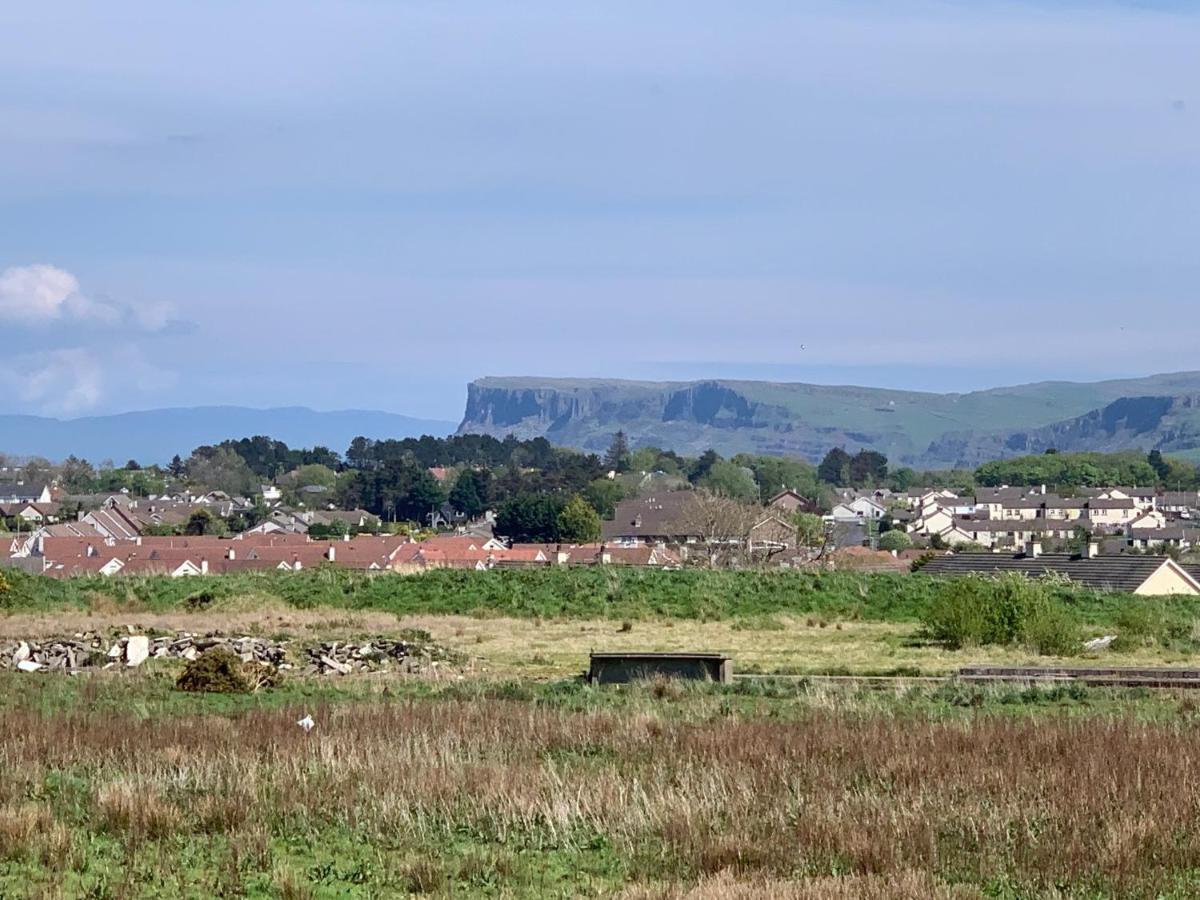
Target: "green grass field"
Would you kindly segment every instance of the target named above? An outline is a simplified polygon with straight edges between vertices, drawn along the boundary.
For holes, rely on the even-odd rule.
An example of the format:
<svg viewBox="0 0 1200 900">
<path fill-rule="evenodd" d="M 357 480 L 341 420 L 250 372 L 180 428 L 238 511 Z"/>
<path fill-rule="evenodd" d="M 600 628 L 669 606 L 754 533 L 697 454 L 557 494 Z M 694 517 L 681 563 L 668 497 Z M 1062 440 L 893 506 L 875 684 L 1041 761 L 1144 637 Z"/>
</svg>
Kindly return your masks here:
<svg viewBox="0 0 1200 900">
<path fill-rule="evenodd" d="M 188 694 L 173 687 L 182 662 L 153 659 L 138 669 L 65 674 L 0 672 L 0 897 L 618 897 L 635 898 L 1188 897 L 1200 894 L 1200 794 L 1194 787 L 1200 700 L 1185 693 L 975 686 L 949 682 L 862 687 L 804 678 L 825 671 L 946 673 L 970 662 L 1048 662 L 1020 644 L 950 649 L 922 637 L 922 618 L 945 584 L 921 577 L 827 574 L 545 570 L 368 578 L 334 570 L 279 577 L 46 581 L 12 575 L 0 600 L 0 640 L 113 630 L 255 633 L 298 643 L 424 629 L 468 662 L 422 675 L 288 677 L 276 688 L 240 695 Z M 1116 664 L 1193 663 L 1194 601 L 1101 596 L 1054 587 L 1053 594 L 1083 628 L 1122 633 L 1121 649 L 1093 658 Z M 589 688 L 578 677 L 591 649 L 727 649 L 741 671 L 764 674 L 729 686 L 656 682 L 619 688 Z M 309 736 L 294 724 L 307 712 L 318 724 Z"/>
</svg>

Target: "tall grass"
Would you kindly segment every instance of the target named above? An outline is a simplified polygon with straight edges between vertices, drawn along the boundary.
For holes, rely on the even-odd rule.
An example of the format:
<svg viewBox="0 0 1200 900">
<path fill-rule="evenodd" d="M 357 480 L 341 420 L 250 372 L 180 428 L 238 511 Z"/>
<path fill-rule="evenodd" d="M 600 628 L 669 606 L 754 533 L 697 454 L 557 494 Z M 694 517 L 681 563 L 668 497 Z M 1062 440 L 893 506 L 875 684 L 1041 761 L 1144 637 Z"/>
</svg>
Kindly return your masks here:
<svg viewBox="0 0 1200 900">
<path fill-rule="evenodd" d="M 124 879 L 131 897 L 151 889 L 237 893 L 263 883 L 274 893 L 369 888 L 376 895 L 428 890 L 464 896 L 504 887 L 521 895 L 609 894 L 620 885 L 658 886 L 674 897 L 699 884 L 718 896 L 747 896 L 730 885 L 779 885 L 783 896 L 839 896 L 834 879 L 851 875 L 863 889 L 893 882 L 926 885 L 932 894 L 954 884 L 1012 887 L 1012 896 L 1047 893 L 1068 885 L 1081 895 L 1144 896 L 1200 887 L 1196 728 L 1117 719 L 979 717 L 945 722 L 813 708 L 793 722 L 723 716 L 687 723 L 652 713 L 570 712 L 497 699 L 316 708 L 317 729 L 308 736 L 293 725 L 300 709 L 151 720 L 81 714 L 50 718 L 21 710 L 0 715 L 0 895 L 20 877 L 38 879 L 47 892 L 113 894 Z M 799 893 L 807 883 L 827 885 L 826 893 Z"/>
<path fill-rule="evenodd" d="M 492 614 L 528 618 L 565 617 L 627 619 L 654 617 L 709 619 L 812 613 L 896 621 L 915 621 L 931 595 L 930 580 L 905 576 L 783 571 L 660 571 L 629 569 L 558 567 L 485 571 L 437 570 L 417 575 L 370 575 L 332 568 L 295 573 L 262 573 L 200 578 L 137 577 L 85 578 L 63 581 L 12 573 L 12 590 L 0 600 L 0 608 L 15 610 L 88 609 L 100 604 L 153 611 L 218 609 L 250 596 L 260 603 L 274 601 L 296 608 L 326 607 L 380 610 L 400 614 Z"/>
</svg>

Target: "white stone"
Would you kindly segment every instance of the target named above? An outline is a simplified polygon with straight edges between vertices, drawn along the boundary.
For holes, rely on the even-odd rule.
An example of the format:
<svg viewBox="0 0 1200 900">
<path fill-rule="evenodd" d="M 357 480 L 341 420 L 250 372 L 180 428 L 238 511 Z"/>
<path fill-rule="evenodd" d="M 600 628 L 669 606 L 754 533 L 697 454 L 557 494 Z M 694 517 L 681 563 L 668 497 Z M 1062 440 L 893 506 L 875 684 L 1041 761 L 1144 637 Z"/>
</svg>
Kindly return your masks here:
<svg viewBox="0 0 1200 900">
<path fill-rule="evenodd" d="M 123 652 L 120 644 L 118 643 L 111 646 L 107 654 L 110 659 L 115 659 L 121 657 Z"/>
<path fill-rule="evenodd" d="M 149 656 L 149 637 L 142 635 L 135 635 L 128 638 L 125 650 L 126 665 L 130 667 L 136 667 L 143 663 Z"/>
<path fill-rule="evenodd" d="M 43 668 L 43 664 L 27 660 L 21 660 L 16 665 L 17 669 L 23 672 L 32 672 L 37 671 Z"/>
<path fill-rule="evenodd" d="M 13 663 L 18 664 L 23 661 L 28 660 L 31 654 L 31 649 L 25 641 L 21 641 L 13 656 Z"/>
<path fill-rule="evenodd" d="M 181 656 L 183 659 L 191 661 L 197 658 L 198 652 L 195 647 L 188 647 L 182 651 Z"/>
<path fill-rule="evenodd" d="M 323 664 L 337 672 L 344 675 L 352 673 L 352 667 L 347 664 L 341 663 L 328 656 L 322 656 L 321 660 Z"/>
<path fill-rule="evenodd" d="M 1117 635 L 1107 635 L 1085 642 L 1083 646 L 1085 651 L 1093 651 L 1107 649 L 1116 639 Z"/>
</svg>

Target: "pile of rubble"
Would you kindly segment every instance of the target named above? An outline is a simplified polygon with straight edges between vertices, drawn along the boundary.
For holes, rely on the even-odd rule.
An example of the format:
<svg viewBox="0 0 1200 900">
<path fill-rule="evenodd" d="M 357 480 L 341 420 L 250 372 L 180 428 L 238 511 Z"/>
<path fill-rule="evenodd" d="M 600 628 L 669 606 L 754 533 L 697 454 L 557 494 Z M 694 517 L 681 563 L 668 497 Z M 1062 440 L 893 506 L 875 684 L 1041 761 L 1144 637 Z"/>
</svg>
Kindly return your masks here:
<svg viewBox="0 0 1200 900">
<path fill-rule="evenodd" d="M 405 671 L 421 671 L 437 667 L 439 663 L 454 661 L 454 655 L 447 649 L 423 640 L 412 641 L 380 637 L 360 643 L 348 642 L 326 642 L 306 650 L 308 665 L 304 670 L 305 674 L 344 674 L 383 671 L 399 666 Z"/>
<path fill-rule="evenodd" d="M 227 647 L 244 662 L 256 662 L 283 672 L 296 667 L 289 659 L 287 641 L 273 641 L 251 636 L 227 636 L 217 632 L 200 635 L 186 632 L 160 636 L 129 634 L 116 636 L 82 631 L 70 637 L 38 640 L 0 641 L 0 669 L 17 669 L 24 672 L 49 671 L 76 671 L 89 668 L 137 667 L 150 658 L 192 660 L 208 649 L 219 646 Z M 305 663 L 304 674 L 339 675 L 400 669 L 407 672 L 425 671 L 442 663 L 457 661 L 454 653 L 429 641 L 427 635 L 420 634 L 415 641 L 380 637 L 360 642 L 326 642 L 304 649 L 300 655 Z"/>
<path fill-rule="evenodd" d="M 163 636 L 132 634 L 115 637 L 95 632 L 79 632 L 68 638 L 0 642 L 0 669 L 13 668 L 29 672 L 45 669 L 72 671 L 85 668 L 137 667 L 150 658 L 194 659 L 201 653 L 213 646 L 226 646 L 246 662 L 256 661 L 282 669 L 292 668 L 286 661 L 286 645 L 250 636 L 230 637 L 216 633 L 197 635 L 187 632 Z"/>
</svg>

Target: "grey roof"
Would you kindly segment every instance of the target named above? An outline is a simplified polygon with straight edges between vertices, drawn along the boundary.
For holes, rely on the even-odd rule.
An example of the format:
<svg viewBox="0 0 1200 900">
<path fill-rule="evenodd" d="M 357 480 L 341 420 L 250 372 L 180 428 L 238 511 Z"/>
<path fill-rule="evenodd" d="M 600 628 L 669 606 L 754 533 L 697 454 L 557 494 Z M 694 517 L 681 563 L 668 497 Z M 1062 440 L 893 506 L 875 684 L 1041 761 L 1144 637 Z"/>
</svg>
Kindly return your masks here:
<svg viewBox="0 0 1200 900">
<path fill-rule="evenodd" d="M 984 532 L 1007 533 L 1058 531 L 1072 531 L 1076 523 L 1065 519 L 1048 519 L 1044 517 L 1037 517 L 1032 519 L 976 519 L 954 518 L 954 526 L 965 532 Z"/>
<path fill-rule="evenodd" d="M 1020 572 L 1032 578 L 1053 574 L 1064 575 L 1073 582 L 1095 590 L 1133 592 L 1161 567 L 1170 561 L 1163 557 L 1122 555 L 1089 558 L 1064 554 L 1045 554 L 1035 558 L 1031 556 L 982 553 L 958 553 L 934 557 L 920 569 L 923 574 L 942 576 L 962 576 L 970 574 L 996 574 L 1006 572 Z"/>
<path fill-rule="evenodd" d="M 1178 506 L 1193 507 L 1200 506 L 1200 495 L 1195 491 L 1169 491 L 1163 493 L 1158 499 L 1158 505 L 1163 506 Z"/>
<path fill-rule="evenodd" d="M 691 491 L 663 492 L 654 496 L 624 501 L 617 504 L 613 520 L 602 522 L 602 538 L 607 541 L 623 537 L 684 537 L 696 532 L 695 526 L 689 522 L 689 509 L 695 498 Z"/>
</svg>

